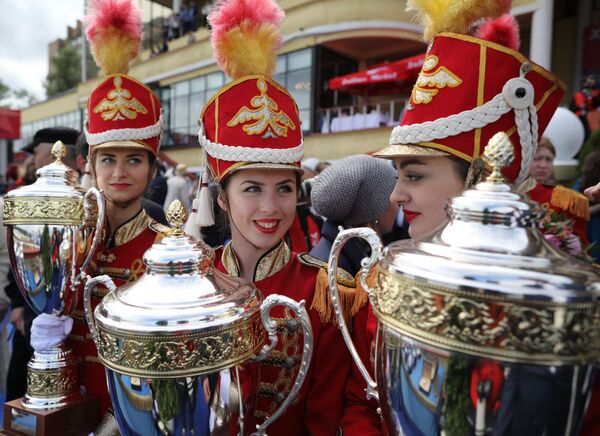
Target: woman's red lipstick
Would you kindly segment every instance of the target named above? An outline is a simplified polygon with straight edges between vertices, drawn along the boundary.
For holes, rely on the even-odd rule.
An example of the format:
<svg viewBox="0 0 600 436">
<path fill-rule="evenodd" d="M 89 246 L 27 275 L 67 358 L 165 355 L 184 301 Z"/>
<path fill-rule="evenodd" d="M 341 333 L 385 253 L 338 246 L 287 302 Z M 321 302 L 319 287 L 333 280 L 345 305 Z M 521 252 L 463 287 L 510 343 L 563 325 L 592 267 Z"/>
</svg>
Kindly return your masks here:
<svg viewBox="0 0 600 436">
<path fill-rule="evenodd" d="M 406 221 L 411 222 L 420 215 L 422 215 L 419 213 L 404 209 L 403 211 Z"/>
<path fill-rule="evenodd" d="M 114 183 L 109 185 L 116 190 L 122 190 L 127 188 L 131 185 L 130 184 L 124 183 Z"/>
<path fill-rule="evenodd" d="M 276 232 L 278 228 L 279 224 L 279 220 L 277 219 L 264 219 L 260 220 L 255 220 L 254 223 L 257 229 L 263 233 L 266 234 L 272 234 Z"/>
</svg>

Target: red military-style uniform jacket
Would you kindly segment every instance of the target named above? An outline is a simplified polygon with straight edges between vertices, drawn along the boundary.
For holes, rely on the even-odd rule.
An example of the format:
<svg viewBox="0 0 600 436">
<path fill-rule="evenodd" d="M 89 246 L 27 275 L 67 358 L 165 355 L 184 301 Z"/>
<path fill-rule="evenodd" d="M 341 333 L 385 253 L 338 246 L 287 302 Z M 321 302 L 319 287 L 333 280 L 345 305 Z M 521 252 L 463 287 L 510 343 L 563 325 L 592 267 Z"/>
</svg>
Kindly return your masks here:
<svg viewBox="0 0 600 436">
<path fill-rule="evenodd" d="M 340 424 L 344 436 L 371 436 L 387 434 L 383 428 L 382 421 L 377 410 L 379 406 L 375 399 L 366 400 L 366 383 L 357 366 L 353 362 L 351 373 L 346 387 L 345 394 L 346 401 Z M 352 339 L 358 353 L 363 363 L 373 378 L 375 373 L 374 366 L 374 351 L 377 328 L 377 319 L 374 315 L 370 304 L 365 304 L 354 317 Z"/>
<path fill-rule="evenodd" d="M 281 294 L 298 301 L 305 300 L 313 331 L 313 354 L 305 381 L 295 401 L 280 418 L 269 427 L 269 434 L 292 436 L 300 435 L 331 436 L 336 434 L 344 401 L 343 394 L 350 367 L 350 357 L 338 328 L 334 323 L 321 320 L 321 314 L 313 307 L 319 264 L 310 262 L 313 258 L 291 252 L 286 243 L 282 242 L 261 257 L 256 267 L 253 283 L 264 295 Z M 281 324 L 278 343 L 274 351 L 259 365 L 257 394 L 248 428 L 253 429 L 278 408 L 278 394 L 287 395 L 296 378 L 302 354 L 303 343 L 301 330 L 291 331 Z M 215 265 L 218 270 L 234 276 L 239 276 L 239 267 L 233 251 L 229 245 L 217 251 Z M 273 319 L 282 321 L 291 316 L 282 308 L 274 308 L 271 312 Z"/>
<path fill-rule="evenodd" d="M 157 232 L 149 226 L 155 221 L 142 209 L 136 216 L 116 229 L 111 238 L 103 237 L 103 241 L 98 247 L 94 261 L 90 265 L 90 276 L 96 276 L 106 274 L 112 279 L 117 287 L 136 280 L 145 272 L 145 266 L 142 261 L 142 257 L 146 250 L 153 244 L 157 237 Z M 111 403 L 107 388 L 105 369 L 98 358 L 97 351 L 84 316 L 83 299 L 83 288 L 78 290 L 76 307 L 72 315 L 74 319 L 74 325 L 69 340 L 75 354 L 80 361 L 79 368 L 80 382 L 85 386 L 87 394 L 100 397 L 100 419 L 111 407 Z M 101 286 L 92 291 L 91 305 L 93 311 L 107 293 L 106 289 Z M 110 233 L 105 229 L 105 235 Z"/>
<path fill-rule="evenodd" d="M 581 194 L 571 189 L 558 185 L 554 186 L 538 183 L 534 189 L 528 192 L 531 199 L 543 206 L 558 213 L 564 213 L 568 219 L 573 220 L 573 231 L 580 239 L 583 244 L 588 245 L 587 230 L 587 224 L 589 220 L 589 200 Z"/>
</svg>

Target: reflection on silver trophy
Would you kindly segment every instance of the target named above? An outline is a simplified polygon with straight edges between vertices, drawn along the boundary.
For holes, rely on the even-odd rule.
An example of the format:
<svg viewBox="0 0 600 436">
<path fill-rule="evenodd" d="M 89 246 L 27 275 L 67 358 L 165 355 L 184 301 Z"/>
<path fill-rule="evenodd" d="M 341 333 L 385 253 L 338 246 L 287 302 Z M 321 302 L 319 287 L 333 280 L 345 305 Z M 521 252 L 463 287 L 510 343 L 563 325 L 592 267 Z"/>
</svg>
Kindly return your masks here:
<svg viewBox="0 0 600 436">
<path fill-rule="evenodd" d="M 92 257 L 99 239 L 104 218 L 104 204 L 100 192 L 93 187 L 85 193 L 77 187 L 77 173 L 62 162 L 66 154 L 65 146 L 60 141 L 54 144 L 52 151 L 55 161 L 38 170 L 36 182 L 8 193 L 4 199 L 3 219 L 7 229 L 7 237 L 12 270 L 19 287 L 26 300 L 36 314 L 69 315 L 73 307 L 77 287 L 82 283 L 83 273 Z M 23 404 L 30 408 L 41 409 L 64 406 L 80 399 L 77 366 L 71 350 L 67 345 L 61 343 L 46 350 L 37 350 L 28 365 L 27 391 Z"/>
<path fill-rule="evenodd" d="M 488 144 L 483 157 L 494 170 L 486 181 L 449 202 L 449 223 L 424 242 L 399 241 L 384 249 L 374 231 L 365 228 L 341 231 L 333 246 L 328 266 L 331 294 L 343 335 L 361 373 L 367 382 L 367 397 L 378 399 L 384 421 L 390 434 L 427 435 L 577 435 L 588 404 L 600 355 L 600 275 L 593 267 L 553 248 L 536 227 L 541 214 L 539 207 L 511 189 L 502 176 L 501 169 L 513 160 L 512 145 L 504 133 L 498 133 Z M 372 256 L 363 261 L 363 287 L 368 293 L 372 310 L 378 321 L 374 370 L 376 382 L 361 361 L 340 311 L 336 279 L 338 257 L 345 241 L 354 237 L 364 238 L 371 244 Z M 376 267 L 373 283 L 367 283 L 368 271 Z"/>
<path fill-rule="evenodd" d="M 99 276 L 87 281 L 84 290 L 85 315 L 101 361 L 106 368 L 108 386 L 118 427 L 122 435 L 210 435 L 251 434 L 264 435 L 267 427 L 283 413 L 294 400 L 306 376 L 312 353 L 312 328 L 304 303 L 279 295 L 264 297 L 251 283 L 219 272 L 213 266 L 214 252 L 209 246 L 185 235 L 180 229 L 185 219 L 183 205 L 177 200 L 170 205 L 167 216 L 172 228 L 160 229 L 165 237 L 156 243 L 142 256 L 147 270 L 137 281 L 117 288 L 108 276 Z M 277 342 L 277 328 L 284 328 L 303 331 L 303 354 L 297 378 L 287 396 L 279 399 L 279 408 L 256 429 L 244 427 L 244 416 L 252 416 L 255 399 L 258 362 L 268 357 Z M 285 325 L 278 325 L 270 316 L 271 308 L 282 305 L 296 316 Z M 99 284 L 110 291 L 92 312 L 91 294 Z"/>
</svg>

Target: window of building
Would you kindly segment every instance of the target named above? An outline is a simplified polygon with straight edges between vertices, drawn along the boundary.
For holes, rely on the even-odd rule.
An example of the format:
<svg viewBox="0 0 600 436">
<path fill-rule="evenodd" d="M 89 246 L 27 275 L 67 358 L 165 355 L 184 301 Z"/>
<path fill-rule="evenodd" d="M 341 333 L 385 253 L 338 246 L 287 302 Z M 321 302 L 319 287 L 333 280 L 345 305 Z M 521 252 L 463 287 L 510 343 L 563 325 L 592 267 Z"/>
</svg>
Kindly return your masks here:
<svg viewBox="0 0 600 436">
<path fill-rule="evenodd" d="M 161 102 L 166 123 L 163 138 L 163 146 L 178 146 L 197 145 L 198 119 L 205 104 L 225 83 L 225 75 L 221 71 L 179 82 L 158 90 L 158 94 Z"/>
<path fill-rule="evenodd" d="M 302 130 L 305 132 L 310 132 L 312 128 L 313 97 L 314 93 L 313 86 L 313 48 L 309 48 L 279 56 L 277 62 L 274 80 L 286 88 L 292 95 L 296 101 L 298 106 L 300 119 L 302 124 Z"/>
</svg>

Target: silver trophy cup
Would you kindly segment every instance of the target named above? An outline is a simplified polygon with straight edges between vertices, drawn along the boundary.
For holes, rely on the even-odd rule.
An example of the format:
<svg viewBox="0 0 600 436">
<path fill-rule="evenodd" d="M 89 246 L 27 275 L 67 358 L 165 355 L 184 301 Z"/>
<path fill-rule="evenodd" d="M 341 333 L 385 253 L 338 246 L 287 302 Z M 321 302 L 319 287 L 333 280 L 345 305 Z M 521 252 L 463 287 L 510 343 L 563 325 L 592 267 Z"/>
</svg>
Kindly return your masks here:
<svg viewBox="0 0 600 436">
<path fill-rule="evenodd" d="M 503 180 L 500 169 L 512 159 L 512 146 L 506 135 L 493 137 L 483 155 L 494 170 L 486 181 L 451 201 L 448 207 L 449 223 L 424 242 L 399 241 L 383 249 L 376 232 L 366 228 L 341 231 L 333 245 L 329 263 L 331 295 L 344 338 L 366 383 L 366 397 L 377 399 L 388 431 L 392 434 L 421 435 L 577 435 L 588 405 L 600 355 L 600 275 L 597 269 L 553 248 L 540 233 L 536 223 L 540 215 L 538 207 L 516 192 Z M 340 310 L 336 278 L 337 261 L 344 242 L 353 237 L 363 238 L 371 244 L 372 256 L 363 261 L 362 285 L 368 293 L 372 312 L 377 320 L 374 359 L 374 379 L 357 352 Z M 370 268 L 376 268 L 372 282 L 366 283 Z"/>
<path fill-rule="evenodd" d="M 59 140 L 51 149 L 56 161 L 36 171 L 37 179 L 35 183 L 10 192 L 4 197 L 3 218 L 7 231 L 7 238 L 12 271 L 22 294 L 36 315 L 43 313 L 59 316 L 69 315 L 73 307 L 77 288 L 92 257 L 99 239 L 104 218 L 104 202 L 99 191 L 93 187 L 85 193 L 76 187 L 77 173 L 62 162 L 66 154 L 65 146 Z M 36 351 L 28 366 L 27 392 L 22 403 L 29 408 L 41 409 L 65 406 L 80 399 L 77 365 L 70 348 L 63 342 L 49 349 Z"/>
<path fill-rule="evenodd" d="M 218 272 L 212 265 L 214 251 L 205 244 L 183 234 L 180 228 L 184 220 L 183 205 L 177 200 L 170 205 L 167 217 L 173 228 L 165 232 L 165 237 L 145 252 L 143 259 L 147 269 L 137 281 L 117 288 L 108 276 L 100 276 L 87 280 L 84 291 L 85 315 L 101 361 L 106 367 L 107 382 L 118 427 L 122 435 L 242 435 L 249 434 L 264 435 L 267 427 L 283 413 L 294 400 L 306 376 L 312 353 L 312 328 L 304 303 L 279 295 L 264 297 L 250 282 Z M 298 375 L 288 393 L 279 399 L 279 408 L 257 428 L 248 428 L 244 418 L 252 415 L 258 376 L 258 362 L 269 357 L 277 342 L 277 330 L 283 328 L 303 333 L 303 354 L 298 366 Z M 100 284 L 110 290 L 93 312 L 90 303 L 92 290 Z M 279 324 L 271 318 L 270 311 L 279 305 L 293 315 L 285 324 Z"/>
</svg>

